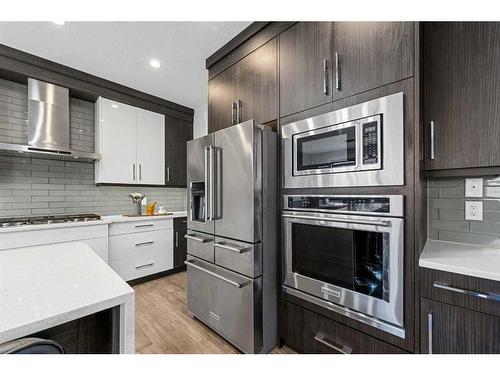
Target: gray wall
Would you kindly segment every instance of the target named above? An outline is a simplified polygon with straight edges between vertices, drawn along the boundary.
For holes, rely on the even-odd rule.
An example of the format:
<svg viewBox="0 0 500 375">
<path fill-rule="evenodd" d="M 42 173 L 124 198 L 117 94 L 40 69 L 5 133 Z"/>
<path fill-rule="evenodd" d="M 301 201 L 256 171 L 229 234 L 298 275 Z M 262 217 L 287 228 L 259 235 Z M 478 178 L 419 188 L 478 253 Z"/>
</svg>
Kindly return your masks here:
<svg viewBox="0 0 500 375">
<path fill-rule="evenodd" d="M 428 238 L 449 241 L 493 246 L 500 247 L 500 177 L 486 176 L 483 179 L 483 198 L 465 198 L 465 178 L 456 178 L 428 179 Z M 483 221 L 465 221 L 464 206 L 466 200 L 483 200 Z"/>
<path fill-rule="evenodd" d="M 94 183 L 94 165 L 90 163 L 70 162 L 59 160 L 48 160 L 25 156 L 0 156 L 0 217 L 42 215 L 72 213 L 95 213 L 103 215 L 131 213 L 132 207 L 128 194 L 137 191 L 145 193 L 149 201 L 157 201 L 160 205 L 176 211 L 186 209 L 186 189 L 180 188 L 103 187 L 96 187 Z M 0 79 L 0 142 L 27 144 L 27 86 Z M 94 104 L 71 98 L 70 103 L 70 145 L 74 150 L 94 152 Z"/>
</svg>

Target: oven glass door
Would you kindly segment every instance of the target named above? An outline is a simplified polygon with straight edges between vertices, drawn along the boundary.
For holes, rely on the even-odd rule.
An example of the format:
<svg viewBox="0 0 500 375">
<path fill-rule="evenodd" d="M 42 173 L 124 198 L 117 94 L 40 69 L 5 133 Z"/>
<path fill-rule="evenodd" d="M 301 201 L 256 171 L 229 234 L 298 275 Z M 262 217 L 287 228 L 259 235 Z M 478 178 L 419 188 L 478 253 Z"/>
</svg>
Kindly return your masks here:
<svg viewBox="0 0 500 375">
<path fill-rule="evenodd" d="M 387 263 L 388 252 L 384 250 L 384 244 L 388 245 L 389 233 L 384 233 L 313 225 L 298 223 L 292 223 L 292 271 L 296 273 L 313 279 L 361 293 L 379 299 L 388 299 L 388 289 L 384 282 L 388 276 Z"/>
<path fill-rule="evenodd" d="M 347 123 L 294 135 L 294 149 L 295 175 L 326 173 L 333 171 L 339 171 L 351 169 L 357 165 L 357 127 L 355 123 Z"/>
</svg>

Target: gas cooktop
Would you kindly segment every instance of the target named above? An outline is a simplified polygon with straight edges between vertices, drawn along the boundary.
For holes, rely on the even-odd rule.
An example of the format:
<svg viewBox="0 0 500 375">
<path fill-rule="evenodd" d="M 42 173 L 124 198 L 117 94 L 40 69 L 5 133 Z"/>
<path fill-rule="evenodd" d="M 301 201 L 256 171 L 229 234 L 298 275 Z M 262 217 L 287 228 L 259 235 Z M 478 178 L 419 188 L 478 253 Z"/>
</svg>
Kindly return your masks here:
<svg viewBox="0 0 500 375">
<path fill-rule="evenodd" d="M 0 218 L 0 228 L 13 227 L 17 227 L 27 225 L 45 224 L 60 223 L 71 223 L 93 221 L 99 220 L 102 218 L 98 215 L 94 214 L 75 214 L 71 215 L 65 215 L 43 216 L 22 217 L 10 218 Z"/>
</svg>

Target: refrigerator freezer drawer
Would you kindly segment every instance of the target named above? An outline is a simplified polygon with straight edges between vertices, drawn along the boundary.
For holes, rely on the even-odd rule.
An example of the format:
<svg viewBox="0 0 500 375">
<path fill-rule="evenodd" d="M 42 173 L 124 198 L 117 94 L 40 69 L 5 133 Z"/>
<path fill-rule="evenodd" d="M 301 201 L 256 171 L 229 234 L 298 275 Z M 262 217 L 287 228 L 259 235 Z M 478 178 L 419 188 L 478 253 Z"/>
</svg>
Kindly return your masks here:
<svg viewBox="0 0 500 375">
<path fill-rule="evenodd" d="M 253 244 L 227 239 L 220 237 L 216 237 L 214 242 L 215 264 L 216 264 L 247 276 L 254 278 L 262 275 L 262 243 Z"/>
<path fill-rule="evenodd" d="M 199 319 L 212 328 L 245 353 L 258 353 L 262 351 L 262 278 L 251 279 L 198 259 L 190 257 L 187 261 L 188 283 L 187 301 L 189 310 Z"/>
<path fill-rule="evenodd" d="M 189 230 L 185 237 L 187 240 L 187 253 L 210 262 L 214 263 L 214 236 L 203 233 L 193 231 Z"/>
</svg>

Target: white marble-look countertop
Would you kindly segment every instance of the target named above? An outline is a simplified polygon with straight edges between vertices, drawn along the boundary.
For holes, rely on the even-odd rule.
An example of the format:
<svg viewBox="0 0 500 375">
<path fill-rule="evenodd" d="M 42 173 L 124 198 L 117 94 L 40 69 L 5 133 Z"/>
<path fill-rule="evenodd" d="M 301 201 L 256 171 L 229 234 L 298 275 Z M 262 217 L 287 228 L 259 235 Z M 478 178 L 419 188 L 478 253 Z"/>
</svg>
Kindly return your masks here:
<svg viewBox="0 0 500 375">
<path fill-rule="evenodd" d="M 500 249 L 477 245 L 434 240 L 427 240 L 423 251 L 419 260 L 419 266 L 422 267 L 444 271 L 486 279 L 500 281 Z"/>
<path fill-rule="evenodd" d="M 187 217 L 187 211 L 174 211 L 169 215 L 158 215 L 150 216 L 146 215 L 138 216 L 111 215 L 107 216 L 102 216 L 102 220 L 112 223 L 119 222 L 129 222 L 149 220 L 171 219 L 179 217 Z"/>
<path fill-rule="evenodd" d="M 116 306 L 120 306 L 120 353 L 135 353 L 135 291 L 82 241 L 64 243 L 36 246 L 0 251 L 0 343 L 18 338 Z"/>
</svg>

